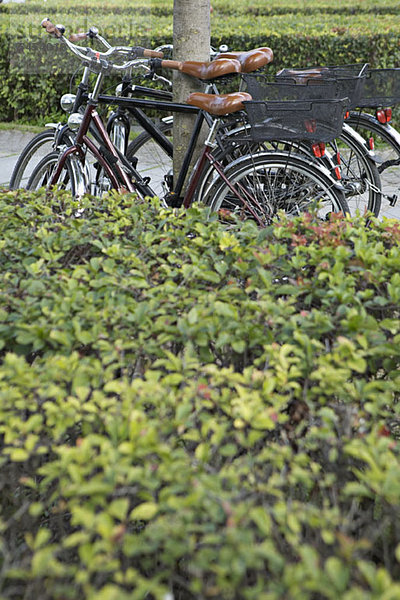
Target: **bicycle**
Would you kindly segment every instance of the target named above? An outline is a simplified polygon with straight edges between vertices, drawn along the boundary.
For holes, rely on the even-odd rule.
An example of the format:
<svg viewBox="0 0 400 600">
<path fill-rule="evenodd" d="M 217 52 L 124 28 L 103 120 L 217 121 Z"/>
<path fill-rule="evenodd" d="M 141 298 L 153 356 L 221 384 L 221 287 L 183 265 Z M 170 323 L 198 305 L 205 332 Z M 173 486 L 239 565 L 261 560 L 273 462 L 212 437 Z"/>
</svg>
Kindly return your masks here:
<svg viewBox="0 0 400 600">
<path fill-rule="evenodd" d="M 130 76 L 124 78 L 120 95 L 130 97 L 128 104 L 120 104 L 124 101 L 116 97 L 99 96 L 99 102 L 106 104 L 117 104 L 118 108 L 117 112 L 112 115 L 107 126 L 108 130 L 112 132 L 112 136 L 121 151 L 125 151 L 124 142 L 129 136 L 130 121 L 125 118 L 125 109 L 142 125 L 145 130 L 149 131 L 160 146 L 172 157 L 172 143 L 163 135 L 162 131 L 157 131 L 150 120 L 141 109 L 146 107 L 169 111 L 175 107 L 171 105 L 166 106 L 163 102 L 157 103 L 132 99 L 132 92 L 136 95 L 145 95 L 153 98 L 170 99 L 172 94 L 138 86 L 130 86 Z M 267 48 L 262 48 L 240 53 L 241 67 L 248 71 L 261 67 L 272 60 L 272 51 Z M 100 39 L 107 48 L 111 47 L 104 39 L 99 36 L 97 30 L 90 29 L 88 34 L 73 34 L 69 39 L 81 40 L 87 37 Z M 25 166 L 22 156 L 15 168 L 11 186 L 15 188 L 16 182 L 21 181 L 21 172 Z M 51 140 L 51 133 L 44 133 L 37 140 L 39 145 L 45 140 Z M 25 154 L 29 157 L 37 150 L 33 140 L 31 153 L 28 146 Z M 132 145 L 128 152 L 128 159 L 132 160 L 136 145 Z M 87 81 L 82 81 L 78 88 L 87 92 Z M 190 61 L 184 64 L 183 69 L 190 69 L 194 67 Z M 93 194 L 100 190 L 96 180 L 93 186 Z M 87 93 L 82 93 L 79 97 L 81 101 L 87 99 Z M 162 191 L 157 185 L 155 190 L 159 195 Z M 77 109 L 77 100 L 75 100 L 73 111 Z M 210 127 L 213 121 L 206 116 Z M 150 75 L 154 78 L 154 68 Z M 157 75 L 158 79 L 168 80 Z M 120 122 L 118 127 L 114 126 L 116 122 Z M 59 142 L 54 145 L 60 147 Z M 207 69 L 212 65 L 207 64 Z M 160 180 L 160 185 L 165 182 Z M 233 71 L 238 72 L 239 68 Z"/>
<path fill-rule="evenodd" d="M 400 134 L 390 124 L 392 113 L 391 107 L 400 103 L 400 69 L 367 69 L 365 71 L 357 96 L 353 100 L 344 122 L 364 138 L 365 147 L 373 152 L 376 165 L 381 181 L 382 193 L 381 197 L 385 202 L 385 210 L 389 206 L 395 206 L 400 192 L 399 176 L 400 154 Z M 286 70 L 286 74 L 289 72 L 299 78 L 310 76 L 314 78 L 324 76 L 322 66 L 310 69 Z M 365 109 L 374 109 L 374 114 L 365 113 Z M 357 65 L 349 65 L 349 67 L 357 68 Z"/>
<path fill-rule="evenodd" d="M 367 74 L 361 97 L 358 104 L 358 110 L 351 111 L 346 120 L 350 126 L 361 134 L 367 141 L 367 145 L 373 149 L 377 159 L 377 165 L 381 178 L 384 191 L 391 189 L 391 193 L 386 192 L 383 197 L 387 204 L 391 207 L 395 206 L 400 194 L 400 134 L 391 124 L 393 107 L 400 103 L 400 68 L 390 69 L 370 69 Z M 374 110 L 372 115 L 364 111 L 369 109 Z"/>
<path fill-rule="evenodd" d="M 296 153 L 306 154 L 310 160 L 317 160 L 321 162 L 336 175 L 338 163 L 340 165 L 341 179 L 351 211 L 363 213 L 368 210 L 378 216 L 380 208 L 381 190 L 381 182 L 372 151 L 366 147 L 365 140 L 345 123 L 337 139 L 327 143 L 325 148 L 323 144 L 313 145 L 306 141 L 296 143 L 292 140 L 290 146 Z M 262 74 L 244 74 L 243 78 L 248 90 L 253 98 L 284 101 L 289 99 L 310 100 L 327 97 L 341 98 L 355 93 L 353 89 L 357 83 L 357 77 L 348 78 L 346 89 L 335 81 L 314 82 L 310 85 L 294 84 L 276 80 L 271 83 L 268 77 Z M 165 148 L 154 141 L 154 136 L 145 131 L 130 144 L 129 153 L 148 165 L 148 172 L 160 172 L 160 163 L 167 178 L 171 168 L 172 160 L 172 149 Z M 227 131 L 227 141 L 233 147 L 237 139 L 241 140 L 245 126 L 237 120 Z M 280 142 L 275 140 L 268 143 L 259 136 L 257 140 L 260 149 L 275 149 L 289 150 L 288 140 Z M 172 117 L 160 124 L 159 129 L 166 135 L 172 135 Z M 205 196 L 204 189 L 211 186 L 203 184 L 200 196 Z M 253 151 L 256 146 L 252 143 Z M 203 181 L 208 181 L 206 176 Z M 231 56 L 228 52 L 225 56 Z"/>
<path fill-rule="evenodd" d="M 61 152 L 64 147 L 69 146 L 73 143 L 73 132 L 69 128 L 67 123 L 46 123 L 46 129 L 33 137 L 24 148 L 17 160 L 10 179 L 9 189 L 14 190 L 25 186 L 28 181 L 34 167 L 50 152 Z M 87 65 L 83 71 L 82 77 L 75 94 L 69 93 L 63 95 L 60 101 L 61 107 L 67 114 L 79 112 L 87 100 L 88 95 L 90 70 Z M 145 95 L 162 100 L 173 100 L 170 92 L 135 85 L 135 95 L 141 96 Z M 77 41 L 84 39 L 97 40 L 106 48 L 110 48 L 110 44 L 100 35 L 97 28 L 91 27 L 87 33 L 74 34 L 70 36 Z M 121 138 L 131 126 L 126 121 L 123 128 L 114 128 L 113 138 L 116 145 L 123 151 L 124 143 Z M 126 95 L 133 93 L 132 87 L 127 88 L 126 82 L 123 81 L 117 88 L 116 93 L 120 95 L 122 91 Z M 163 81 L 169 85 L 169 81 L 153 73 L 150 77 L 156 81 Z M 56 27 L 64 34 L 65 29 L 61 24 Z M 109 132 L 112 127 L 110 119 L 108 126 Z M 148 68 L 142 64 L 143 69 Z"/>
<path fill-rule="evenodd" d="M 259 99 L 293 97 L 311 98 L 324 95 L 324 89 L 328 89 L 331 97 L 348 97 L 348 111 L 358 104 L 363 88 L 368 66 L 367 64 L 319 67 L 314 67 L 302 69 L 284 69 L 277 73 L 275 81 L 271 82 L 260 76 L 245 75 L 248 90 L 252 96 Z M 327 145 L 331 153 L 336 156 L 341 167 L 341 178 L 351 211 L 372 212 L 376 217 L 379 213 L 381 204 L 381 182 L 373 153 L 366 145 L 364 139 L 345 122 L 341 134 Z"/>
<path fill-rule="evenodd" d="M 141 109 L 149 105 L 131 102 L 128 107 L 119 105 L 117 97 L 121 96 L 133 98 L 149 98 L 162 101 L 172 101 L 172 93 L 168 91 L 150 88 L 139 85 L 132 85 L 132 78 L 130 73 L 125 73 L 121 84 L 116 87 L 116 97 L 101 95 L 98 100 L 103 104 L 117 104 L 117 110 L 112 113 L 107 122 L 107 129 L 115 145 L 124 153 L 128 151 L 130 161 L 136 149 L 136 143 L 128 149 L 127 144 L 131 127 L 130 123 L 132 118 L 146 129 L 150 121 Z M 48 123 L 48 130 L 36 135 L 26 146 L 19 157 L 14 168 L 10 182 L 10 189 L 16 189 L 24 185 L 28 180 L 33 168 L 43 156 L 53 151 L 59 151 L 64 147 L 71 144 L 72 132 L 61 124 Z M 88 88 L 89 68 L 85 67 L 81 81 L 78 86 L 76 95 L 66 94 L 61 98 L 61 107 L 68 113 L 75 113 L 79 111 L 83 104 L 88 98 Z M 272 51 L 268 48 L 263 48 L 250 51 L 239 53 L 241 65 L 247 72 L 265 65 L 272 60 Z M 81 41 L 87 38 L 100 41 L 102 45 L 109 49 L 110 45 L 99 33 L 96 27 L 91 27 L 87 33 L 71 34 L 69 38 L 72 42 Z M 157 82 L 161 81 L 168 86 L 172 86 L 172 82 L 156 73 L 154 68 L 150 68 L 142 63 L 133 66 L 147 70 L 145 77 Z M 168 155 L 172 157 L 172 145 L 163 134 L 163 124 L 162 122 L 159 135 L 153 133 L 158 142 Z M 173 45 L 167 44 L 156 49 L 156 51 L 166 51 L 170 53 Z M 216 58 L 220 52 L 210 47 L 210 58 Z M 163 177 L 155 187 L 158 194 L 162 192 L 161 185 Z M 166 110 L 165 105 L 154 107 L 160 110 Z M 64 26 L 57 26 L 60 32 L 64 33 Z M 228 50 L 226 46 L 221 46 L 220 49 Z M 142 138 L 139 134 L 138 147 Z M 173 120 L 166 119 L 166 123 Z M 129 118 L 126 117 L 129 110 Z"/>
<path fill-rule="evenodd" d="M 219 176 L 219 184 L 210 204 L 215 209 L 224 208 L 228 200 L 233 212 L 243 217 L 251 217 L 260 225 L 270 222 L 282 208 L 293 215 L 317 206 L 321 218 L 327 218 L 333 212 L 348 212 L 340 185 L 334 181 L 327 170 L 290 153 L 266 153 L 253 156 L 243 155 L 228 169 L 214 158 L 212 151 L 218 130 L 226 115 L 233 114 L 243 109 L 245 102 L 251 102 L 251 96 L 243 91 L 231 94 L 217 95 L 206 94 L 200 99 L 204 105 L 200 108 L 189 104 L 170 104 L 169 108 L 176 112 L 191 112 L 197 115 L 192 137 L 178 180 L 168 198 L 176 205 L 190 206 L 206 162 L 211 163 Z M 142 198 L 153 195 L 149 183 L 124 156 L 113 145 L 102 122 L 95 109 L 99 99 L 101 85 L 105 74 L 113 68 L 123 72 L 129 69 L 141 55 L 152 52 L 143 49 L 124 47 L 113 48 L 104 53 L 94 52 L 89 48 L 81 48 L 66 40 L 50 21 L 43 23 L 48 33 L 55 33 L 56 37 L 64 41 L 71 51 L 98 73 L 96 83 L 81 120 L 74 144 L 58 157 L 50 155 L 38 165 L 31 177 L 29 187 L 33 188 L 45 183 L 51 187 L 60 181 L 71 186 L 72 193 L 76 182 L 77 160 L 81 163 L 80 177 L 85 180 L 85 149 L 90 150 L 109 179 L 110 186 L 120 191 L 136 192 Z M 202 124 L 207 113 L 215 117 L 204 145 L 203 151 L 185 194 L 181 196 L 193 150 Z M 237 64 L 229 59 L 223 59 L 207 69 L 206 75 L 220 75 L 237 71 Z M 333 100 L 324 104 L 336 107 L 336 119 L 341 129 L 343 118 L 343 101 Z M 103 143 L 98 146 L 86 135 L 92 123 Z M 111 63 L 110 56 L 127 56 L 131 59 L 121 65 Z M 205 69 L 202 62 L 197 69 L 193 64 L 187 65 L 197 75 Z M 124 103 L 129 103 L 130 98 L 120 98 Z"/>
</svg>

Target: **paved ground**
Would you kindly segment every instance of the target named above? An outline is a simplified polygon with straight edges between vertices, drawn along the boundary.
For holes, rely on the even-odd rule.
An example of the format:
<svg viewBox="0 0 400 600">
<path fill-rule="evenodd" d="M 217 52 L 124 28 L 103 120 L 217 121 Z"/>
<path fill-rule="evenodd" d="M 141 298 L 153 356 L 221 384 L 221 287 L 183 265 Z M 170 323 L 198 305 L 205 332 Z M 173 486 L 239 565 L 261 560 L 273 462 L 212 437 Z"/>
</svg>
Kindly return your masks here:
<svg viewBox="0 0 400 600">
<path fill-rule="evenodd" d="M 36 134 L 32 133 L 26 133 L 15 130 L 12 131 L 0 130 L 0 188 L 7 187 L 14 166 L 19 154 L 26 144 Z M 395 207 L 390 207 L 388 199 L 384 198 L 382 202 L 381 216 L 400 219 L 400 181 L 396 172 L 391 173 L 385 173 L 384 188 L 389 195 L 397 194 L 399 199 Z"/>
<path fill-rule="evenodd" d="M 16 130 L 8 131 L 0 130 L 0 187 L 5 187 L 9 182 L 14 165 L 21 151 L 28 142 L 35 134 L 33 133 L 25 133 Z"/>
</svg>

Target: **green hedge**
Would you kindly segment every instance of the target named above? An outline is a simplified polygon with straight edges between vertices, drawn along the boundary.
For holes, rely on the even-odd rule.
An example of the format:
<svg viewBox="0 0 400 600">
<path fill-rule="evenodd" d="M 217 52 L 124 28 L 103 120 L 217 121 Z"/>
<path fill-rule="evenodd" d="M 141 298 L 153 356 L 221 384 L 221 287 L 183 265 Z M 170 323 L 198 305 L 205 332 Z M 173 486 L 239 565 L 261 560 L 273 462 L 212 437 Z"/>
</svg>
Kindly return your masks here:
<svg viewBox="0 0 400 600">
<path fill-rule="evenodd" d="M 84 12 L 71 12 L 72 5 L 49 4 L 34 13 L 18 13 L 29 5 L 16 5 L 15 11 L 0 13 L 0 68 L 5 77 L 0 92 L 0 121 L 44 122 L 60 118 L 58 100 L 70 88 L 71 76 L 79 62 L 59 43 L 48 39 L 40 27 L 42 17 L 50 16 L 58 23 L 65 23 L 68 32 L 95 24 L 113 42 L 145 45 L 152 47 L 172 41 L 172 18 L 170 14 L 161 15 L 156 12 L 158 4 L 142 4 L 143 10 L 138 9 L 121 17 L 111 11 L 116 6 L 110 2 L 99 13 L 98 6 L 90 3 Z M 283 67 L 322 64 L 340 64 L 364 61 L 370 63 L 372 67 L 391 67 L 400 65 L 400 52 L 398 42 L 400 35 L 398 12 L 391 14 L 370 14 L 366 12 L 355 15 L 319 13 L 301 14 L 295 12 L 273 15 L 264 14 L 257 17 L 243 2 L 235 12 L 229 15 L 216 5 L 212 20 L 212 42 L 216 47 L 225 42 L 232 49 L 248 49 L 262 45 L 269 45 L 274 51 L 273 71 Z M 126 10 L 129 3 L 123 3 L 120 10 Z M 395 9 L 392 4 L 385 4 L 389 10 Z M 261 4 L 254 3 L 254 10 Z"/>
<path fill-rule="evenodd" d="M 1 292 L 0 297 L 0 465 L 0 596 L 7 600 L 39 597 L 45 600 L 207 600 L 325 600 L 396 600 L 400 595 L 399 505 L 400 501 L 399 391 L 400 387 L 400 228 L 397 222 L 373 223 L 373 227 L 336 220 L 322 224 L 310 216 L 280 223 L 259 232 L 251 222 L 228 230 L 197 207 L 185 213 L 161 210 L 156 202 L 139 204 L 128 195 L 74 204 L 64 195 L 20 193 L 0 195 Z"/>
<path fill-rule="evenodd" d="M 213 8 L 213 16 L 219 13 L 230 15 L 246 14 L 250 12 L 254 15 L 266 15 L 271 16 L 294 13 L 302 15 L 311 15 L 317 13 L 321 13 L 341 15 L 359 15 L 365 13 L 374 15 L 381 14 L 398 14 L 398 4 L 396 0 L 380 0 L 378 4 L 373 0 L 354 0 L 350 3 L 346 0 L 341 0 L 334 3 L 323 0 L 303 0 L 299 2 L 295 0 L 272 0 L 267 3 L 263 0 L 253 0 L 249 3 L 238 0 L 213 0 L 211 4 Z M 99 6 L 97 0 L 86 0 L 82 2 L 60 2 L 60 0 L 46 0 L 46 10 L 56 13 L 61 10 L 69 14 L 80 14 L 97 13 Z M 134 11 L 147 14 L 171 16 L 173 11 L 173 0 L 136 0 Z M 3 4 L 0 8 L 1 12 L 21 15 L 39 13 L 43 12 L 43 3 L 36 0 L 28 3 L 14 4 Z M 101 4 L 102 14 L 125 15 L 132 15 L 132 0 L 107 0 Z"/>
</svg>

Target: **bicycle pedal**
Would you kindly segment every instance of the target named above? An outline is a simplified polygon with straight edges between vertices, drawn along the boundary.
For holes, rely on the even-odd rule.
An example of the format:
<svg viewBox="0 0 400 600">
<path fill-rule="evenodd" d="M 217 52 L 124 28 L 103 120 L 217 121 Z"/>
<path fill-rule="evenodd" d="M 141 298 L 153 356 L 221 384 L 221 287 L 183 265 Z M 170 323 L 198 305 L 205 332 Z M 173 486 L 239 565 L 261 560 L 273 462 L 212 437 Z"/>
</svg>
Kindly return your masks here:
<svg viewBox="0 0 400 600">
<path fill-rule="evenodd" d="M 393 207 L 396 205 L 398 198 L 397 194 L 392 196 L 388 196 L 390 206 Z"/>
<path fill-rule="evenodd" d="M 177 196 L 172 192 L 170 192 L 165 195 L 164 199 L 168 206 L 173 208 L 177 208 L 181 207 L 183 202 L 183 198 L 179 196 Z"/>
<path fill-rule="evenodd" d="M 128 160 L 132 167 L 136 169 L 138 162 L 138 157 L 134 156 L 128 159 Z"/>
</svg>

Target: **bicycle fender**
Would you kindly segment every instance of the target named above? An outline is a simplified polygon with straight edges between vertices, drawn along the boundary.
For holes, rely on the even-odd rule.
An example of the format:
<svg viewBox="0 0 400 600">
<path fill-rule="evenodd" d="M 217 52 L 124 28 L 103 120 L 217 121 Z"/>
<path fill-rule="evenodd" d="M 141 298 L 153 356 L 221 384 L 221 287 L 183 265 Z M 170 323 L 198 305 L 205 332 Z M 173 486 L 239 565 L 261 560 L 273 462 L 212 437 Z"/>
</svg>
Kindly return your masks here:
<svg viewBox="0 0 400 600">
<path fill-rule="evenodd" d="M 354 138 L 365 151 L 365 155 L 371 158 L 375 163 L 380 162 L 374 151 L 368 148 L 366 144 L 366 140 L 355 130 L 349 124 L 345 122 L 343 125 L 343 131 L 347 133 Z"/>
<path fill-rule="evenodd" d="M 379 123 L 375 116 L 368 113 L 362 113 L 363 120 L 371 122 L 371 124 L 375 125 L 386 132 L 389 136 L 393 138 L 394 142 L 400 147 L 400 134 L 398 130 L 393 127 L 388 123 L 384 124 Z M 357 121 L 357 115 L 354 115 L 354 118 L 352 118 L 352 113 L 350 113 L 350 122 L 352 120 Z"/>
</svg>

